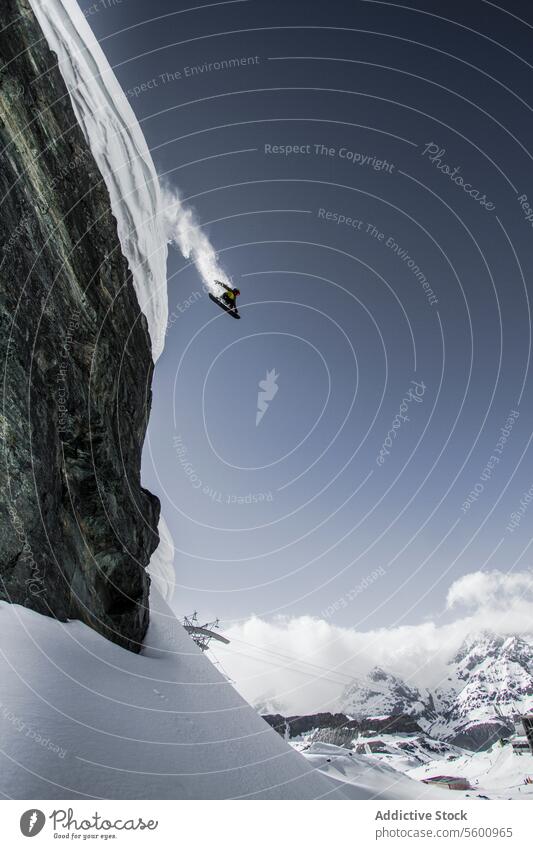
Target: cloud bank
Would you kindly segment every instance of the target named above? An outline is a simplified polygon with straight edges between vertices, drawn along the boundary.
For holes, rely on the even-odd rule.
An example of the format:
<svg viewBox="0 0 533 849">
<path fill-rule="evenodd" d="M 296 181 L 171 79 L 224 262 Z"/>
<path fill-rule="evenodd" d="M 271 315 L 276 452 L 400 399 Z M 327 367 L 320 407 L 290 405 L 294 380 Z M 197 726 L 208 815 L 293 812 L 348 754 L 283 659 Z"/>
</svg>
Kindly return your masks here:
<svg viewBox="0 0 533 849">
<path fill-rule="evenodd" d="M 253 704 L 263 701 L 266 695 L 280 705 L 286 713 L 307 713 L 337 709 L 342 690 L 353 678 L 362 677 L 376 664 L 418 686 L 432 688 L 445 684 L 448 676 L 447 663 L 469 634 L 487 630 L 506 635 L 517 634 L 533 640 L 533 571 L 519 572 L 473 572 L 461 577 L 449 587 L 445 609 L 432 620 L 419 624 L 377 629 L 364 632 L 338 626 L 314 617 L 277 618 L 269 622 L 255 616 L 225 632 L 232 642 L 228 647 L 216 647 L 216 656 L 245 698 Z"/>
</svg>

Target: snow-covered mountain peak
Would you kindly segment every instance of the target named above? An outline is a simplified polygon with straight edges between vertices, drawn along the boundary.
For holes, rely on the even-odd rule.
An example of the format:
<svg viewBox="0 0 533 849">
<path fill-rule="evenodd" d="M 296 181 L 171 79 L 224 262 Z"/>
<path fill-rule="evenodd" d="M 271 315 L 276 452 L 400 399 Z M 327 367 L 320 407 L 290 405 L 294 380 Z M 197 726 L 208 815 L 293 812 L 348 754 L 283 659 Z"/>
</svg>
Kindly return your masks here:
<svg viewBox="0 0 533 849">
<path fill-rule="evenodd" d="M 468 635 L 455 655 L 450 661 L 450 665 L 455 664 L 458 671 L 467 671 L 473 668 L 481 661 L 488 656 L 492 656 L 499 653 L 505 641 L 503 636 L 485 631 L 474 633 Z"/>
<path fill-rule="evenodd" d="M 464 642 L 456 656 L 449 662 L 456 678 L 460 681 L 468 682 L 475 679 L 481 682 L 491 682 L 503 681 L 514 676 L 520 678 L 530 678 L 533 670 L 533 655 L 531 645 L 524 639 L 516 635 L 506 636 L 495 634 L 486 633 L 470 637 Z"/>
<path fill-rule="evenodd" d="M 365 678 L 355 680 L 344 690 L 338 708 L 348 715 L 358 719 L 401 714 L 415 718 L 422 728 L 438 738 L 450 741 L 460 741 L 461 745 L 473 747 L 484 746 L 500 736 L 509 733 L 515 720 L 533 709 L 533 648 L 529 640 L 517 635 L 504 635 L 484 631 L 469 635 L 448 664 L 448 673 L 440 686 L 431 692 L 410 684 L 379 666 L 374 667 Z"/>
<path fill-rule="evenodd" d="M 375 666 L 370 672 L 368 676 L 369 679 L 375 682 L 383 681 L 385 682 L 390 681 L 396 681 L 400 680 L 390 673 L 387 673 L 383 668 L 379 666 Z"/>
<path fill-rule="evenodd" d="M 424 715 L 433 710 L 432 698 L 426 691 L 422 692 L 416 687 L 409 685 L 400 678 L 376 665 L 368 674 L 365 679 L 357 680 L 346 687 L 340 701 L 340 709 L 345 713 L 356 718 L 362 717 L 400 715 L 419 716 Z"/>
<path fill-rule="evenodd" d="M 469 635 L 449 664 L 449 678 L 436 692 L 435 701 L 439 717 L 430 732 L 442 738 L 472 747 L 483 746 L 495 739 L 510 732 L 514 721 L 533 708 L 533 651 L 530 643 L 522 637 L 515 635 L 507 636 L 486 632 Z"/>
</svg>

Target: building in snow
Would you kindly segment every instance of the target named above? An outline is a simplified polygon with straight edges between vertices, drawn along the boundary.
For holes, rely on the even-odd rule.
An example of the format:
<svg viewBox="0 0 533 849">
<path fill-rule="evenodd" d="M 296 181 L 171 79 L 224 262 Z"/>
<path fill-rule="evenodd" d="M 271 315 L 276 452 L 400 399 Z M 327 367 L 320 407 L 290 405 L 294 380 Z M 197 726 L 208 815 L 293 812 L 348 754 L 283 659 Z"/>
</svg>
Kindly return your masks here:
<svg viewBox="0 0 533 849">
<path fill-rule="evenodd" d="M 451 790 L 467 790 L 472 789 L 468 779 L 456 776 L 436 775 L 438 776 L 429 777 L 425 779 L 422 779 L 423 783 L 435 786 L 446 787 Z"/>
</svg>

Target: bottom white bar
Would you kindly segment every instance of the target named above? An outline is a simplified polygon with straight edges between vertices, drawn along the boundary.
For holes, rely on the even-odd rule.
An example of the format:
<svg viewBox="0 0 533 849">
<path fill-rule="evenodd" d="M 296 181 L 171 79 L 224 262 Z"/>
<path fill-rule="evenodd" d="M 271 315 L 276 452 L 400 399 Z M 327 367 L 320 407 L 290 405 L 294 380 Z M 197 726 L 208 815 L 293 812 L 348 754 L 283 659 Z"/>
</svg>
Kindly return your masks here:
<svg viewBox="0 0 533 849">
<path fill-rule="evenodd" d="M 35 847 L 69 844 L 130 846 L 178 847 L 186 840 L 189 846 L 240 849 L 286 849 L 293 846 L 303 849 L 321 848 L 333 844 L 360 849 L 370 846 L 393 847 L 444 846 L 451 840 L 455 847 L 525 847 L 531 845 L 530 807 L 518 801 L 432 802 L 323 801 L 318 802 L 204 801 L 35 801 L 33 805 L 26 801 L 1 801 L 2 827 L 2 846 L 26 845 L 35 836 Z"/>
</svg>

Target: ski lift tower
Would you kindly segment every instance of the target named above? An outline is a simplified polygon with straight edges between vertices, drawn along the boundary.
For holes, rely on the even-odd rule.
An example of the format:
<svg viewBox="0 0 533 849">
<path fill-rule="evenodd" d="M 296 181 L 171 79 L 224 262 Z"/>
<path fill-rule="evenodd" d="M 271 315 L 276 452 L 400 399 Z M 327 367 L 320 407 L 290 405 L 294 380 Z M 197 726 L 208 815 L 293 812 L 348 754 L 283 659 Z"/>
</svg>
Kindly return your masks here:
<svg viewBox="0 0 533 849">
<path fill-rule="evenodd" d="M 212 622 L 201 624 L 198 619 L 198 615 L 196 611 L 190 616 L 185 616 L 182 625 L 203 652 L 207 650 L 212 640 L 228 645 L 230 641 L 215 630 L 220 627 L 218 618 Z"/>
<path fill-rule="evenodd" d="M 520 717 L 523 725 L 523 726 L 532 755 L 533 753 L 533 712 Z"/>
</svg>

